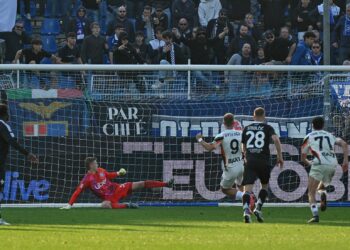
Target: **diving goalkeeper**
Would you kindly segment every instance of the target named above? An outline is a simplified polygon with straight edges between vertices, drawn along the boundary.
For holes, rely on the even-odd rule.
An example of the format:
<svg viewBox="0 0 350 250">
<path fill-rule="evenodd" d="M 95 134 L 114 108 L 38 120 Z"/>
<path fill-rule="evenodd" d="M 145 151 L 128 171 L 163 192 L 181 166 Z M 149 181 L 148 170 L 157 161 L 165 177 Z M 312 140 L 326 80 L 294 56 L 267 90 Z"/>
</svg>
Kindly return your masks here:
<svg viewBox="0 0 350 250">
<path fill-rule="evenodd" d="M 60 209 L 70 209 L 73 205 L 77 199 L 81 192 L 87 188 L 91 190 L 94 194 L 103 200 L 101 207 L 104 208 L 123 209 L 124 208 L 137 208 L 139 205 L 131 203 L 127 204 L 123 204 L 119 203 L 120 200 L 132 194 L 133 191 L 150 188 L 169 187 L 173 187 L 173 179 L 168 182 L 154 181 L 149 180 L 137 182 L 128 182 L 121 184 L 115 183 L 110 180 L 120 176 L 126 175 L 126 170 L 122 168 L 117 172 L 108 172 L 104 169 L 98 166 L 97 159 L 94 157 L 89 157 L 85 159 L 85 165 L 88 171 L 88 172 L 82 180 L 70 199 L 68 204 Z"/>
</svg>

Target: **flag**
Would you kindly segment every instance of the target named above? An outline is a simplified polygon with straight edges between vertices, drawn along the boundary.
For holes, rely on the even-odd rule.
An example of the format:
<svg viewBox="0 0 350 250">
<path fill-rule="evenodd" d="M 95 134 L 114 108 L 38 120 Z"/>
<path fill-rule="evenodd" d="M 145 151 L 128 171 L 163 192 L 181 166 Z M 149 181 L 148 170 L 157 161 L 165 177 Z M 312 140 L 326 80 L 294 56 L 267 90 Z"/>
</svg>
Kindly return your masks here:
<svg viewBox="0 0 350 250">
<path fill-rule="evenodd" d="M 47 122 L 24 122 L 23 125 L 23 132 L 24 136 L 29 137 L 33 137 L 52 136 L 58 137 L 61 136 L 67 136 L 68 134 L 68 123 L 64 121 L 60 122 L 61 121 L 51 121 Z"/>
<path fill-rule="evenodd" d="M 13 28 L 15 24 L 16 19 L 17 5 L 17 1 L 15 0 L 0 0 L 0 32 L 7 32 L 12 31 Z"/>
</svg>

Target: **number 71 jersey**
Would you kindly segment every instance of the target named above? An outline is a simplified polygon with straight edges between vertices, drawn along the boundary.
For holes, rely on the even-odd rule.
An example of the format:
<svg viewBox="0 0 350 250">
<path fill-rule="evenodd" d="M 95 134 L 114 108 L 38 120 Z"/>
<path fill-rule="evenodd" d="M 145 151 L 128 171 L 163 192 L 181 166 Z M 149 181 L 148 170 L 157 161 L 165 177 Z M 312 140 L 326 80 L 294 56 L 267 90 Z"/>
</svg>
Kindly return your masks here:
<svg viewBox="0 0 350 250">
<path fill-rule="evenodd" d="M 243 164 L 242 159 L 241 142 L 242 134 L 241 130 L 229 129 L 227 129 L 222 132 L 215 137 L 213 143 L 219 144 L 221 147 L 221 152 L 223 159 L 224 165 L 228 167 L 238 164 Z"/>
<path fill-rule="evenodd" d="M 302 145 L 302 153 L 306 154 L 311 153 L 312 156 L 314 156 L 313 165 L 337 165 L 337 159 L 334 150 L 336 140 L 335 136 L 328 132 L 323 130 L 317 130 L 308 134 L 305 138 Z"/>
</svg>

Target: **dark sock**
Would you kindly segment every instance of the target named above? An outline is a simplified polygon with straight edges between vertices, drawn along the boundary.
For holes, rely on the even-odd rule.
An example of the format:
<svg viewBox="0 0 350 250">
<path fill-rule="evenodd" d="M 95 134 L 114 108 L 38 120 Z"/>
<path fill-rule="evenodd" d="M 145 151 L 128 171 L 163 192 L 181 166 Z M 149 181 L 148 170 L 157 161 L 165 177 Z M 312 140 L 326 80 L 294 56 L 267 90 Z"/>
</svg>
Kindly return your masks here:
<svg viewBox="0 0 350 250">
<path fill-rule="evenodd" d="M 268 194 L 267 190 L 263 189 L 261 189 L 258 196 L 257 207 L 258 210 L 261 210 L 262 207 L 265 202 L 268 195 Z"/>
<path fill-rule="evenodd" d="M 243 210 L 248 209 L 249 209 L 250 201 L 250 194 L 249 192 L 245 192 L 243 195 L 242 200 L 243 206 Z"/>
</svg>

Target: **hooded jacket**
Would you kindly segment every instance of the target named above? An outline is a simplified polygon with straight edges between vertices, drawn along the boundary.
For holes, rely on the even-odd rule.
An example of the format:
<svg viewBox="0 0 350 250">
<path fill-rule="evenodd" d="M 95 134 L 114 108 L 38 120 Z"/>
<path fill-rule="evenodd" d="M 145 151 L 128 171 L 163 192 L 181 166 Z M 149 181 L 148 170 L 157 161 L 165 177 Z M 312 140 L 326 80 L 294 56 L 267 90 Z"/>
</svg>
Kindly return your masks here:
<svg viewBox="0 0 350 250">
<path fill-rule="evenodd" d="M 199 23 L 200 21 L 201 26 L 206 27 L 211 19 L 215 19 L 219 16 L 219 12 L 222 8 L 222 6 L 220 0 L 201 0 L 198 9 Z"/>
</svg>

